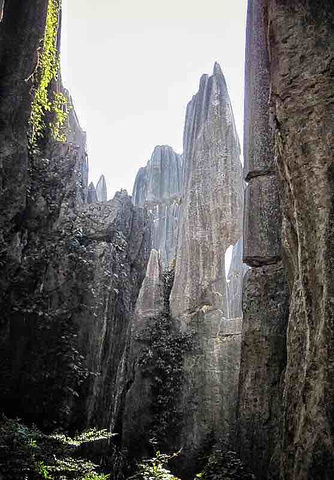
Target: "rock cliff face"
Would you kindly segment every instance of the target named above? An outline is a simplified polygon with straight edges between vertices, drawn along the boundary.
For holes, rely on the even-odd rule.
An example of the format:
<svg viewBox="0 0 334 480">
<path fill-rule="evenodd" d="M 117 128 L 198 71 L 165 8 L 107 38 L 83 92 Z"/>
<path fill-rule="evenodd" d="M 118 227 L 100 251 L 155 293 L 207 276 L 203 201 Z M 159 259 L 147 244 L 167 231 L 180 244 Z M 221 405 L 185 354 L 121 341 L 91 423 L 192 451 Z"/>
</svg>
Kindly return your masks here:
<svg viewBox="0 0 334 480">
<path fill-rule="evenodd" d="M 269 57 L 266 45 L 266 31 L 267 33 L 265 2 L 259 1 L 250 1 L 248 9 L 245 99 L 245 165 L 244 170 L 245 180 L 249 182 L 245 194 L 244 235 L 244 259 L 252 268 L 245 276 L 243 299 L 243 320 L 238 408 L 238 444 L 241 458 L 260 479 L 266 479 L 269 465 L 278 437 L 282 398 L 280 387 L 280 379 L 285 367 L 286 357 L 286 332 L 289 298 L 285 271 L 281 264 L 281 250 L 280 229 L 281 221 L 278 192 L 278 183 L 275 165 L 272 133 L 269 124 Z"/>
<path fill-rule="evenodd" d="M 182 192 L 182 157 L 174 152 L 172 148 L 168 146 L 157 146 L 154 150 L 151 158 L 146 167 L 140 169 L 136 177 L 133 192 L 133 199 L 134 205 L 141 206 L 146 206 L 152 217 L 153 222 L 152 243 L 153 248 L 160 251 L 163 266 L 167 267 L 171 262 L 175 258 L 178 234 L 178 226 L 180 211 L 180 200 Z"/>
<path fill-rule="evenodd" d="M 90 182 L 89 187 L 88 185 L 87 203 L 93 203 L 98 201 L 95 187 L 93 183 L 94 182 Z"/>
<path fill-rule="evenodd" d="M 65 127 L 66 141 L 60 142 L 53 139 L 46 122 L 43 137 L 36 146 L 28 148 L 27 137 L 32 99 L 35 90 L 26 81 L 36 66 L 37 47 L 44 33 L 47 2 L 33 2 L 6 2 L 4 20 L 0 25 L 1 99 L 0 106 L 1 166 L 0 175 L 1 197 L 1 245 L 0 304 L 2 312 L 0 327 L 0 372 L 1 410 L 10 416 L 22 418 L 51 430 L 55 427 L 68 429 L 93 424 L 109 428 L 115 395 L 114 381 L 126 341 L 126 333 L 148 260 L 150 245 L 149 223 L 143 211 L 133 207 L 131 200 L 125 193 L 118 193 L 112 201 L 86 205 L 88 171 L 86 149 L 86 136 L 80 127 L 74 110 L 70 108 Z M 70 96 L 58 80 L 51 83 L 49 87 L 66 96 L 68 104 L 72 104 Z"/>
<path fill-rule="evenodd" d="M 122 423 L 122 445 L 127 448 L 131 456 L 149 454 L 149 439 L 152 432 L 153 424 L 154 386 L 152 375 L 148 375 L 140 366 L 140 360 L 145 344 L 145 333 L 164 312 L 164 287 L 162 266 L 160 256 L 157 250 L 152 249 L 145 277 L 138 297 L 131 327 L 129 352 L 127 360 L 128 364 L 128 379 L 131 385 L 127 393 Z"/>
<path fill-rule="evenodd" d="M 171 295 L 171 312 L 183 331 L 193 331 L 196 345 L 195 352 L 184 355 L 185 381 L 181 392 L 182 427 L 178 443 L 183 446 L 183 474 L 191 476 L 202 448 L 211 441 L 223 439 L 227 445 L 233 436 L 239 367 L 241 318 L 228 319 L 227 294 L 224 259 L 226 247 L 237 242 L 241 235 L 242 219 L 243 183 L 239 144 L 235 128 L 232 110 L 224 77 L 217 63 L 212 77 L 205 75 L 201 78 L 199 91 L 188 105 L 184 135 L 184 151 L 182 212 L 176 263 L 175 279 Z"/>
<path fill-rule="evenodd" d="M 334 316 L 333 251 L 334 231 L 333 214 L 334 186 L 332 145 L 334 140 L 333 116 L 334 110 L 333 96 L 334 50 L 334 7 L 332 1 L 321 2 L 321 10 L 317 1 L 299 1 L 291 7 L 282 1 L 269 2 L 268 11 L 270 66 L 271 106 L 274 118 L 275 149 L 278 167 L 283 221 L 282 236 L 291 295 L 287 340 L 287 364 L 285 373 L 283 397 L 283 417 L 280 447 L 281 451 L 280 462 L 281 478 L 298 479 L 332 478 L 334 474 Z"/>
<path fill-rule="evenodd" d="M 246 177 L 249 182 L 246 197 L 244 257 L 255 268 L 248 272 L 244 293 L 244 316 L 239 407 L 239 444 L 242 458 L 251 465 L 259 478 L 275 478 L 296 480 L 332 478 L 334 473 L 333 398 L 333 314 L 332 297 L 333 229 L 332 214 L 333 194 L 332 156 L 328 149 L 333 140 L 333 79 L 334 11 L 332 2 L 322 2 L 321 9 L 316 1 L 300 1 L 296 2 L 251 0 L 248 6 L 245 127 Z M 280 264 L 283 251 L 284 267 Z"/>
</svg>

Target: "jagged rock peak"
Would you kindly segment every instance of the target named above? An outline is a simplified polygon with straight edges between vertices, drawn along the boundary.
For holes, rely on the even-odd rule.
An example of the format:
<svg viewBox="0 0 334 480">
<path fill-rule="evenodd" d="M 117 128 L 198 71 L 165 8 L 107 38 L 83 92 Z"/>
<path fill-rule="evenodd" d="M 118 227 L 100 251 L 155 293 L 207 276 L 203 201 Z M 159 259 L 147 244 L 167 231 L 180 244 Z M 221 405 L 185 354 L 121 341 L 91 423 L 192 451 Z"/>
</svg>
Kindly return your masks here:
<svg viewBox="0 0 334 480">
<path fill-rule="evenodd" d="M 173 316 L 177 317 L 188 310 L 196 308 L 201 298 L 205 298 L 207 303 L 222 309 L 225 313 L 226 304 L 221 293 L 217 294 L 218 288 L 212 288 L 212 281 L 223 282 L 224 273 L 221 258 L 230 244 L 235 244 L 241 236 L 242 225 L 243 192 L 242 169 L 240 159 L 240 147 L 231 104 L 225 80 L 219 65 L 215 63 L 214 74 L 210 77 L 202 76 L 198 92 L 189 103 L 187 108 L 184 132 L 182 219 L 180 227 L 176 273 L 171 300 Z M 201 253 L 194 257 L 194 251 L 201 251 Z M 193 274 L 189 276 L 190 268 Z M 219 285 L 223 291 L 223 285 Z"/>
<path fill-rule="evenodd" d="M 194 333 L 197 343 L 193 352 L 189 352 L 184 359 L 184 383 L 180 400 L 183 424 L 179 442 L 183 445 L 182 471 L 180 476 L 186 478 L 196 472 L 192 470 L 210 435 L 224 439 L 225 444 L 233 444 L 233 426 L 235 421 L 240 355 L 241 317 L 229 318 L 227 282 L 225 276 L 225 253 L 230 244 L 236 244 L 242 233 L 243 191 L 242 168 L 239 155 L 240 149 L 227 87 L 219 65 L 215 65 L 213 77 L 203 76 L 201 80 L 199 90 L 188 105 L 184 135 L 182 213 L 180 219 L 175 274 L 170 300 L 171 314 L 181 328 Z"/>
<path fill-rule="evenodd" d="M 101 202 L 106 201 L 107 201 L 107 188 L 105 178 L 102 174 L 97 184 L 96 189 L 97 201 Z"/>
<path fill-rule="evenodd" d="M 235 143 L 236 154 L 240 156 L 241 150 L 238 135 L 236 130 L 232 106 L 228 92 L 227 84 L 220 65 L 217 62 L 214 64 L 213 75 L 209 76 L 206 74 L 202 75 L 199 85 L 199 90 L 189 103 L 187 107 L 184 135 L 184 153 L 189 146 L 192 137 L 196 138 L 200 133 L 201 128 L 204 121 L 208 121 L 209 117 L 222 117 L 223 121 L 223 128 L 227 128 L 230 130 L 229 134 L 234 140 L 230 143 Z"/>
<path fill-rule="evenodd" d="M 98 201 L 95 187 L 93 183 L 94 182 L 91 182 L 88 187 L 87 202 L 88 203 L 93 203 Z"/>
<path fill-rule="evenodd" d="M 133 201 L 134 205 L 142 206 L 145 201 L 150 202 L 160 201 L 175 195 L 180 195 L 182 188 L 182 156 L 176 153 L 173 148 L 167 145 L 160 145 L 155 147 L 152 155 L 146 166 L 140 169 L 136 177 L 133 192 Z"/>
</svg>

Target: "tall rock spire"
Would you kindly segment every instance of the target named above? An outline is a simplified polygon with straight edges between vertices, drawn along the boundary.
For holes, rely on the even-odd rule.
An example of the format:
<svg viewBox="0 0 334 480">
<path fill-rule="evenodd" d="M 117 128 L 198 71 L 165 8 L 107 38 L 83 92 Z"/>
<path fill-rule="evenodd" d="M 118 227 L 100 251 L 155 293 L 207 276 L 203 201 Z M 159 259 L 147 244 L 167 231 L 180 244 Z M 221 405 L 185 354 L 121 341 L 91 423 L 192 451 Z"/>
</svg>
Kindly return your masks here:
<svg viewBox="0 0 334 480">
<path fill-rule="evenodd" d="M 97 200 L 100 202 L 107 201 L 107 188 L 105 178 L 102 174 L 96 186 L 96 190 Z"/>
<path fill-rule="evenodd" d="M 174 287 L 172 293 L 172 314 L 177 317 L 195 309 L 201 304 L 221 309 L 226 317 L 225 284 L 225 269 L 223 256 L 228 246 L 237 242 L 241 235 L 242 227 L 242 217 L 243 187 L 239 140 L 236 131 L 232 109 L 225 80 L 219 65 L 215 63 L 213 76 L 202 75 L 199 90 L 188 105 L 184 133 L 183 197 L 182 202 L 183 209 Z"/>
<path fill-rule="evenodd" d="M 180 403 L 184 420 L 179 439 L 179 446 L 184 447 L 180 458 L 181 470 L 193 472 L 198 457 L 209 438 L 217 441 L 223 438 L 228 445 L 233 433 L 240 357 L 241 318 L 228 319 L 228 298 L 225 271 L 225 251 L 231 244 L 235 244 L 241 236 L 242 228 L 243 192 L 242 167 L 240 160 L 240 148 L 230 100 L 225 80 L 219 65 L 215 63 L 213 76 L 201 76 L 199 90 L 188 105 L 184 133 L 182 216 L 180 226 L 176 263 L 175 280 L 171 295 L 171 314 L 183 330 L 195 332 L 196 349 L 184 355 L 184 383 Z"/>
<path fill-rule="evenodd" d="M 178 233 L 178 223 L 180 208 L 180 198 L 182 190 L 182 157 L 173 150 L 170 146 L 165 145 L 163 146 L 156 146 L 151 157 L 146 167 L 140 169 L 136 177 L 133 192 L 133 202 L 135 206 L 146 206 L 152 217 L 153 232 L 152 233 L 152 247 L 160 252 L 163 266 L 166 268 L 175 257 Z"/>
</svg>

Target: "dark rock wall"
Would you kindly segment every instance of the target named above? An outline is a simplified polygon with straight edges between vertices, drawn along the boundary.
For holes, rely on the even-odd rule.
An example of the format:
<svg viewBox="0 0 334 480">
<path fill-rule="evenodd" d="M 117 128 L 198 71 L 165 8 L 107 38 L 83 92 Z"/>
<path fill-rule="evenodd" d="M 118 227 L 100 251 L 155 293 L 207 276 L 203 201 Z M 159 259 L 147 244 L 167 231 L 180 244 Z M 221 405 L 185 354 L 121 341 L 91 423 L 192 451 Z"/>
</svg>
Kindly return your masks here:
<svg viewBox="0 0 334 480">
<path fill-rule="evenodd" d="M 164 293 L 163 270 L 160 255 L 157 250 L 152 249 L 144 280 L 138 297 L 131 327 L 129 351 L 127 360 L 128 368 L 128 379 L 131 386 L 127 392 L 122 422 L 122 444 L 129 452 L 132 457 L 151 454 L 149 441 L 152 436 L 153 425 L 154 387 L 153 375 L 146 374 L 138 363 L 146 343 L 140 340 L 146 330 L 152 326 L 155 320 L 163 315 L 165 307 L 164 302 Z"/>
<path fill-rule="evenodd" d="M 293 3 L 277 0 L 268 3 L 268 38 L 270 58 L 270 103 L 274 120 L 275 150 L 279 176 L 283 221 L 282 236 L 291 293 L 290 312 L 287 336 L 287 362 L 284 385 L 280 469 L 282 479 L 329 479 L 334 477 L 334 313 L 333 305 L 334 291 L 333 277 L 334 237 L 333 208 L 334 193 L 333 156 L 334 128 L 333 124 L 334 104 L 334 4 L 329 1 L 298 1 Z"/>
<path fill-rule="evenodd" d="M 248 272 L 244 292 L 244 316 L 238 417 L 240 454 L 259 478 L 302 479 L 328 479 L 333 477 L 334 468 L 333 419 L 333 287 L 331 267 L 333 262 L 333 224 L 332 220 L 333 190 L 333 156 L 330 150 L 333 139 L 333 73 L 334 9 L 332 2 L 300 1 L 295 2 L 251 0 L 248 7 L 246 62 L 245 135 L 245 177 L 248 182 L 245 204 L 244 258 L 253 268 Z"/>
<path fill-rule="evenodd" d="M 1 318 L 0 327 L 0 393 L 1 410 L 7 414 L 49 428 L 75 428 L 92 424 L 110 428 L 116 395 L 115 381 L 129 323 L 146 267 L 151 243 L 148 220 L 142 209 L 134 208 L 130 198 L 124 193 L 117 194 L 113 201 L 87 205 L 88 167 L 86 149 L 86 136 L 80 127 L 74 109 L 70 107 L 66 127 L 67 140 L 63 143 L 53 140 L 47 128 L 36 149 L 28 148 L 29 115 L 34 92 L 30 83 L 25 81 L 36 68 L 37 50 L 44 33 L 47 2 L 13 2 L 6 2 L 4 19 L 0 26 L 0 60 L 1 64 L 0 99 L 1 248 L 0 297 Z M 63 93 L 68 99 L 68 106 L 73 106 L 71 98 L 62 85 L 59 77 L 49 88 Z"/>
<path fill-rule="evenodd" d="M 74 281 L 80 309 L 72 315 L 77 328 L 78 336 L 78 349 L 84 358 L 83 365 L 88 371 L 88 376 L 80 387 L 80 395 L 75 407 L 76 416 L 71 421 L 84 426 L 93 425 L 113 430 L 117 420 L 125 386 L 118 378 L 123 367 L 122 360 L 127 346 L 129 325 L 141 284 L 143 280 L 150 249 L 150 232 L 149 223 L 143 210 L 133 207 L 130 196 L 123 192 L 118 192 L 110 202 L 100 202 L 82 207 L 76 218 L 71 211 L 63 221 L 73 223 L 75 231 L 79 233 L 79 244 L 84 247 L 79 255 L 83 273 L 80 279 L 80 271 Z M 76 302 L 76 296 L 72 291 L 72 302 Z M 61 267 L 62 273 L 66 269 Z"/>
<path fill-rule="evenodd" d="M 175 259 L 178 235 L 179 222 L 182 188 L 182 157 L 173 151 L 172 147 L 166 146 L 156 146 L 153 153 L 146 167 L 140 169 L 135 180 L 133 192 L 133 199 L 134 205 L 141 206 L 145 205 L 151 216 L 153 229 L 152 234 L 152 247 L 160 251 L 162 263 L 165 268 Z"/>
<path fill-rule="evenodd" d="M 35 69 L 37 60 L 37 49 L 44 32 L 48 1 L 28 1 L 6 1 L 4 18 L 0 26 L 0 93 L 1 97 L 0 110 L 0 200 L 1 215 L 0 224 L 2 255 L 10 254 L 8 247 L 13 239 L 20 230 L 21 219 L 26 205 L 26 193 L 28 182 L 28 149 L 27 143 L 28 123 L 31 105 L 30 84 L 25 81 Z"/>
<path fill-rule="evenodd" d="M 246 274 L 243 292 L 243 319 L 238 407 L 238 445 L 240 457 L 261 480 L 267 478 L 268 467 L 278 439 L 281 414 L 282 395 L 280 385 L 286 362 L 286 333 L 289 299 L 285 270 L 282 266 L 281 257 L 282 253 L 280 231 L 281 219 L 277 176 L 274 157 L 273 136 L 269 123 L 270 114 L 269 109 L 269 56 L 267 48 L 267 12 L 266 1 L 253 0 L 248 3 L 245 84 L 245 126 L 244 147 L 245 157 L 244 176 L 248 183 L 245 193 L 244 232 L 244 260 L 251 268 Z"/>
</svg>

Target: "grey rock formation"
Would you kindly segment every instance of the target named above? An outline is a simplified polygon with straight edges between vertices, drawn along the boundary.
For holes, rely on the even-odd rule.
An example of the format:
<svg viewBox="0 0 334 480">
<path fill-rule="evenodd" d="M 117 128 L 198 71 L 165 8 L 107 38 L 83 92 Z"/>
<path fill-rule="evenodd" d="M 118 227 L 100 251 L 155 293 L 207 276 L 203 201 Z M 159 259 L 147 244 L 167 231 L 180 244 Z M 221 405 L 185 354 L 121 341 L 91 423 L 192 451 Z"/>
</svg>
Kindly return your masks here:
<svg viewBox="0 0 334 480">
<path fill-rule="evenodd" d="M 248 13 L 246 59 L 245 134 L 244 138 L 245 166 L 245 179 L 249 181 L 245 194 L 244 231 L 244 259 L 252 268 L 247 274 L 244 281 L 243 320 L 238 415 L 238 445 L 240 457 L 255 474 L 258 479 L 267 479 L 269 464 L 279 437 L 278 433 L 280 421 L 282 397 L 280 386 L 286 360 L 285 334 L 287 322 L 289 299 L 286 276 L 281 264 L 281 242 L 280 238 L 281 220 L 279 201 L 277 176 L 274 167 L 274 151 L 272 134 L 269 123 L 269 58 L 266 41 L 268 28 L 267 23 L 266 1 L 258 0 L 248 2 Z"/>
<path fill-rule="evenodd" d="M 227 320 L 227 289 L 225 275 L 224 257 L 227 246 L 237 242 L 241 235 L 242 219 L 243 185 L 239 143 L 234 123 L 232 109 L 225 81 L 219 65 L 215 64 L 213 76 L 202 75 L 199 91 L 188 105 L 184 135 L 184 154 L 182 212 L 176 263 L 175 279 L 171 297 L 171 313 L 184 331 L 194 331 L 197 344 L 196 353 L 190 353 L 184 357 L 185 384 L 182 390 L 181 407 L 184 417 L 179 443 L 183 447 L 181 463 L 184 475 L 189 475 L 193 472 L 199 453 L 209 438 L 224 439 L 227 445 L 233 436 L 239 367 L 241 319 Z"/>
<path fill-rule="evenodd" d="M 139 293 L 137 301 L 134 315 L 133 330 L 136 332 L 140 332 L 144 326 L 140 324 L 151 317 L 158 316 L 163 312 L 164 306 L 163 284 L 162 279 L 162 268 L 160 256 L 158 250 L 152 249 L 147 267 L 146 274 Z"/>
<path fill-rule="evenodd" d="M 238 402 L 238 445 L 242 460 L 249 466 L 259 479 L 267 479 L 269 462 L 274 452 L 274 448 L 279 438 L 279 422 L 281 414 L 281 378 L 286 362 L 286 330 L 289 308 L 287 283 L 283 266 L 279 263 L 250 269 L 246 274 L 243 301 L 243 318 L 241 356 L 239 397 Z"/>
<path fill-rule="evenodd" d="M 171 147 L 165 145 L 155 147 L 153 154 L 146 167 L 140 169 L 135 180 L 133 192 L 133 199 L 134 205 L 141 206 L 146 206 L 152 217 L 153 224 L 152 241 L 153 248 L 160 251 L 162 260 L 163 266 L 167 267 L 175 257 L 178 233 L 178 225 L 179 219 L 182 188 L 182 157 L 173 151 Z"/>
<path fill-rule="evenodd" d="M 47 1 L 34 2 L 22 1 L 20 6 L 7 1 L 6 16 L 0 28 L 0 62 L 1 66 L 0 113 L 0 148 L 1 238 L 0 307 L 2 311 L 0 330 L 0 398 L 1 410 L 13 418 L 19 416 L 24 420 L 49 429 L 87 426 L 94 425 L 111 428 L 116 400 L 120 396 L 115 389 L 115 380 L 118 376 L 129 324 L 146 267 L 151 244 L 149 222 L 143 210 L 134 207 L 129 196 L 122 191 L 110 202 L 86 204 L 88 169 L 86 149 L 86 136 L 80 127 L 75 111 L 71 108 L 66 125 L 67 142 L 54 141 L 47 128 L 37 151 L 28 153 L 27 137 L 33 89 L 30 83 L 25 81 L 36 67 L 36 53 L 45 28 Z M 49 86 L 64 93 L 72 105 L 68 92 L 62 87 L 60 77 Z"/>
<path fill-rule="evenodd" d="M 130 345 L 128 357 L 128 362 L 129 378 L 131 378 L 131 386 L 126 395 L 125 407 L 124 409 L 122 429 L 123 446 L 128 449 L 132 456 L 148 454 L 148 447 L 149 433 L 153 427 L 152 407 L 154 400 L 152 378 L 141 371 L 137 364 L 143 347 L 146 344 L 140 338 L 143 331 L 153 323 L 154 319 L 159 318 L 164 311 L 164 287 L 162 273 L 162 266 L 160 256 L 157 250 L 152 249 L 146 272 L 146 275 L 141 287 L 137 301 L 133 318 L 131 324 Z"/>
<path fill-rule="evenodd" d="M 91 182 L 88 187 L 87 202 L 88 204 L 93 203 L 98 201 L 95 187 L 93 183 L 94 182 Z"/>
<path fill-rule="evenodd" d="M 103 202 L 107 201 L 107 188 L 105 178 L 102 174 L 96 186 L 96 192 L 97 198 L 99 202 Z"/>
<path fill-rule="evenodd" d="M 334 203 L 333 160 L 334 127 L 333 123 L 334 103 L 333 67 L 334 63 L 334 6 L 332 1 L 317 2 L 312 1 L 298 1 L 292 8 L 282 1 L 268 3 L 271 96 L 270 103 L 275 118 L 274 127 L 276 160 L 278 167 L 283 221 L 282 238 L 291 293 L 290 311 L 287 335 L 287 361 L 284 382 L 280 469 L 281 478 L 294 480 L 323 478 L 328 479 L 334 477 L 334 289 L 333 275 L 334 239 L 333 207 Z"/>
<path fill-rule="evenodd" d="M 83 426 L 96 425 L 113 429 L 119 414 L 118 410 L 122 404 L 125 385 L 119 380 L 123 366 L 122 360 L 127 346 L 130 323 L 146 267 L 150 249 L 150 233 L 148 221 L 143 210 L 134 208 L 130 197 L 125 193 L 118 192 L 112 201 L 101 203 L 95 203 L 82 208 L 79 216 L 74 217 L 70 214 L 68 218 L 63 220 L 74 222 L 74 228 L 90 247 L 86 252 L 82 251 L 82 261 L 86 266 L 86 271 L 80 282 L 78 292 L 84 308 L 73 314 L 73 321 L 77 327 L 78 337 L 78 349 L 84 357 L 84 366 L 96 375 L 88 378 L 81 386 L 82 397 L 84 401 L 73 407 L 73 416 L 85 413 Z M 76 303 L 76 298 L 72 296 L 72 302 Z M 61 270 L 66 271 L 66 264 Z"/>
<path fill-rule="evenodd" d="M 242 293 L 243 279 L 248 267 L 243 261 L 243 240 L 241 237 L 233 247 L 231 261 L 227 277 L 227 287 L 228 309 L 228 318 L 240 318 L 243 316 L 242 309 Z"/>
</svg>

